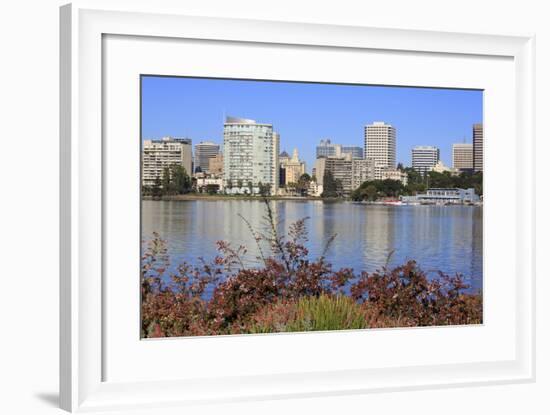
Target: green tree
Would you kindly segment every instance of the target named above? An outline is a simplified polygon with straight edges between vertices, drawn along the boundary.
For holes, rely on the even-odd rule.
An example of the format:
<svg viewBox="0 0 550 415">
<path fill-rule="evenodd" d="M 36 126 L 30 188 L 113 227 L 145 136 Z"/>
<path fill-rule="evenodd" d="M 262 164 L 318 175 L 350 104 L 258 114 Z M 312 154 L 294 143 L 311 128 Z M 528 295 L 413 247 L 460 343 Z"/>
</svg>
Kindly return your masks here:
<svg viewBox="0 0 550 415">
<path fill-rule="evenodd" d="M 299 194 L 303 196 L 306 195 L 309 189 L 310 183 L 312 179 L 309 174 L 305 173 L 300 176 L 300 177 L 297 183 L 296 184 L 296 189 Z"/>
<path fill-rule="evenodd" d="M 171 178 L 170 169 L 169 167 L 164 167 L 162 174 L 162 185 L 161 183 L 163 194 L 171 194 L 172 192 L 172 182 Z"/>
<path fill-rule="evenodd" d="M 323 191 L 321 195 L 322 198 L 338 197 L 338 187 L 339 187 L 337 182 L 334 178 L 332 172 L 325 170 L 323 177 Z"/>
<path fill-rule="evenodd" d="M 157 174 L 154 181 L 151 189 L 151 193 L 154 198 L 159 198 L 163 195 L 162 183 L 160 178 Z"/>
<path fill-rule="evenodd" d="M 248 181 L 247 186 L 250 194 L 254 193 L 253 192 L 253 183 L 252 181 Z"/>
<path fill-rule="evenodd" d="M 173 190 L 176 194 L 182 194 L 189 193 L 192 189 L 192 181 L 190 177 L 183 166 L 174 164 L 171 168 L 171 175 L 172 181 L 171 185 Z"/>
</svg>

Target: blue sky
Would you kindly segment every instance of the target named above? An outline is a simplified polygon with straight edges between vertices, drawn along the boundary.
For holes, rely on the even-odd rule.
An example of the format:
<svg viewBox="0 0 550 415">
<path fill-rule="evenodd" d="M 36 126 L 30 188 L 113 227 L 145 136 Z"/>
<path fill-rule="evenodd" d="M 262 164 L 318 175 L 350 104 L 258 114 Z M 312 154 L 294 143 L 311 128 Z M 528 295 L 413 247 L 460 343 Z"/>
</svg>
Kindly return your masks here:
<svg viewBox="0 0 550 415">
<path fill-rule="evenodd" d="M 159 138 L 163 136 L 182 136 L 191 138 L 194 144 L 207 140 L 223 144 L 223 118 L 225 114 L 273 124 L 274 130 L 281 134 L 281 149 L 290 153 L 295 147 L 307 164 L 307 170 L 311 171 L 315 158 L 315 147 L 322 138 L 329 138 L 335 143 L 363 146 L 364 125 L 377 121 L 383 121 L 393 125 L 397 130 L 397 160 L 409 166 L 411 161 L 411 148 L 416 145 L 434 145 L 440 148 L 442 161 L 447 165 L 451 166 L 451 145 L 458 142 L 471 142 L 472 124 L 482 121 L 482 91 L 354 85 L 280 82 L 144 76 L 142 80 L 142 138 Z"/>
</svg>

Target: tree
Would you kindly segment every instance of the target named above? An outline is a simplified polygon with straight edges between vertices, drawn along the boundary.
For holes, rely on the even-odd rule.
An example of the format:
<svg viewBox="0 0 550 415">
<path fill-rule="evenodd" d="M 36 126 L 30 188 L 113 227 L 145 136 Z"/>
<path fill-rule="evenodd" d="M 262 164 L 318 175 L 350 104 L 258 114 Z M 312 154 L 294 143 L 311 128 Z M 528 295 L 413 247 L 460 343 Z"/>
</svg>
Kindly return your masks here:
<svg viewBox="0 0 550 415">
<path fill-rule="evenodd" d="M 162 174 L 162 185 L 161 183 L 163 195 L 164 194 L 170 194 L 172 191 L 172 184 L 170 172 L 170 168 L 168 167 L 164 167 Z"/>
<path fill-rule="evenodd" d="M 237 182 L 237 187 L 239 190 L 240 192 L 240 190 L 243 186 L 243 181 L 242 179 L 238 179 Z"/>
<path fill-rule="evenodd" d="M 254 193 L 253 192 L 253 183 L 252 181 L 248 181 L 247 186 L 250 194 Z"/>
<path fill-rule="evenodd" d="M 182 194 L 189 193 L 192 189 L 192 181 L 186 171 L 184 167 L 180 165 L 174 164 L 171 168 L 171 173 L 172 181 L 171 186 L 176 194 Z"/>
<path fill-rule="evenodd" d="M 323 177 L 323 191 L 321 195 L 322 198 L 337 197 L 338 195 L 338 184 L 329 170 L 325 170 Z"/>
<path fill-rule="evenodd" d="M 306 195 L 309 189 L 310 183 L 312 179 L 307 173 L 303 173 L 300 177 L 296 185 L 296 189 L 300 195 L 304 196 L 305 195 Z"/>
<path fill-rule="evenodd" d="M 151 189 L 151 193 L 154 198 L 159 198 L 161 197 L 163 193 L 162 184 L 160 177 L 157 175 L 154 180 L 153 185 Z"/>
</svg>

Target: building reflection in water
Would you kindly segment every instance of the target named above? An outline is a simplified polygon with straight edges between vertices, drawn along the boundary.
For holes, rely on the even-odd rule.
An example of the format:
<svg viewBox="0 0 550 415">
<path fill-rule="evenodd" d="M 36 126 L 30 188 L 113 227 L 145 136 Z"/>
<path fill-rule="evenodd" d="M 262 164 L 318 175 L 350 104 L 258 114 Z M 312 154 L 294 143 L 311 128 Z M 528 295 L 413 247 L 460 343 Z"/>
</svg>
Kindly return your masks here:
<svg viewBox="0 0 550 415">
<path fill-rule="evenodd" d="M 334 269 L 350 267 L 357 271 L 373 271 L 385 265 L 391 252 L 389 266 L 399 265 L 410 259 L 416 260 L 423 269 L 432 273 L 440 270 L 449 274 L 460 273 L 469 278 L 475 290 L 482 288 L 482 207 L 462 206 L 377 206 L 346 202 L 300 201 L 273 201 L 272 205 L 275 216 L 279 218 L 279 232 L 287 232 L 291 223 L 308 216 L 306 223 L 309 232 L 307 244 L 312 259 L 322 254 L 327 240 L 333 235 L 337 235 L 326 257 Z M 195 201 L 142 201 L 142 236 L 144 240 L 149 240 L 155 230 L 167 241 L 172 268 L 185 261 L 195 265 L 200 257 L 210 262 L 217 255 L 216 242 L 220 240 L 230 241 L 233 247 L 244 245 L 248 251 L 245 260 L 247 266 L 258 266 L 259 251 L 253 236 L 245 223 L 238 215 L 243 216 L 256 230 L 265 229 L 265 206 L 261 201 L 249 200 L 199 200 Z M 270 247 L 265 243 L 261 248 L 268 254 Z"/>
</svg>

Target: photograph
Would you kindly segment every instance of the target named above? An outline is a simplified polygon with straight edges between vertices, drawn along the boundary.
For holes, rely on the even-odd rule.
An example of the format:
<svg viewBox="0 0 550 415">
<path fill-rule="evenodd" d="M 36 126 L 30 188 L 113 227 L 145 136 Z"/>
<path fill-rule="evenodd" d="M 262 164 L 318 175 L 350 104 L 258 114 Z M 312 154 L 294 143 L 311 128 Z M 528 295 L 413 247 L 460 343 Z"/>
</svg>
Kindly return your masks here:
<svg viewBox="0 0 550 415">
<path fill-rule="evenodd" d="M 141 74 L 140 79 L 140 145 L 141 165 L 140 235 L 141 338 L 267 334 L 276 333 L 476 325 L 483 325 L 483 90 L 362 84 L 323 83 L 288 80 L 234 79 Z"/>
</svg>

